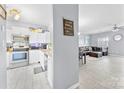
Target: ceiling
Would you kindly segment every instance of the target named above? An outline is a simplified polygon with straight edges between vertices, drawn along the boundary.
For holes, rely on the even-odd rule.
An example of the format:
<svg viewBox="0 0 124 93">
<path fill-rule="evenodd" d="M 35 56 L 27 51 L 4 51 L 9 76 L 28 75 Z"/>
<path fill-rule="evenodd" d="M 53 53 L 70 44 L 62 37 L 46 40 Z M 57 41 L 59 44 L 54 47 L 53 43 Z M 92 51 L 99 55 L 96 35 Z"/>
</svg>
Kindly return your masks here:
<svg viewBox="0 0 124 93">
<path fill-rule="evenodd" d="M 82 4 L 80 5 L 79 6 L 79 30 L 81 34 L 89 34 L 98 33 L 106 31 L 110 31 L 112 28 L 114 24 L 121 25 L 123 25 L 124 23 L 124 5 L 120 5 L 116 4 L 117 5 L 111 4 L 104 4 L 106 5 L 102 4 Z"/>
<path fill-rule="evenodd" d="M 116 4 L 117 5 L 111 4 L 80 4 L 79 7 L 79 30 L 81 34 L 89 34 L 98 33 L 106 31 L 110 31 L 112 29 L 113 25 L 113 24 L 122 25 L 124 24 L 124 5 L 120 5 Z M 21 16 L 20 20 L 17 21 L 20 23 L 22 23 L 35 24 L 48 26 L 52 24 L 49 23 L 52 23 L 52 5 L 48 4 L 8 4 L 6 5 L 7 11 L 13 8 L 15 8 L 21 11 Z M 16 21 L 9 17 L 8 16 L 8 20 L 11 21 Z"/>
<path fill-rule="evenodd" d="M 7 4 L 6 7 L 7 11 L 8 11 L 13 8 L 14 8 L 20 11 L 21 12 L 21 16 L 19 20 L 18 21 L 18 22 L 31 24 L 35 24 L 49 26 L 52 20 L 52 5 L 48 4 Z M 16 21 L 10 17 L 6 18 L 10 21 Z"/>
</svg>

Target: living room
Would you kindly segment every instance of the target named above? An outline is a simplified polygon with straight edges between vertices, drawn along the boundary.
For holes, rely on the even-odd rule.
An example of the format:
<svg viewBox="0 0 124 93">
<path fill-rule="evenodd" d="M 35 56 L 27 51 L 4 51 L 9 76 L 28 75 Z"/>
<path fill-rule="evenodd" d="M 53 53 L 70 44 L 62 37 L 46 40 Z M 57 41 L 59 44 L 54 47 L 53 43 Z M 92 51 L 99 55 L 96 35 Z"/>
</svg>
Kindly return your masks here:
<svg viewBox="0 0 124 93">
<path fill-rule="evenodd" d="M 86 54 L 92 57 L 100 58 L 100 57 L 104 56 L 113 55 L 120 56 L 124 56 L 123 45 L 124 45 L 123 38 L 124 33 L 123 30 L 124 30 L 123 19 L 124 19 L 123 16 L 124 5 L 90 5 L 86 4 L 88 5 L 79 5 L 79 34 L 78 32 L 79 38 L 79 50 L 84 50 L 88 52 Z"/>
<path fill-rule="evenodd" d="M 103 5 L 80 5 L 79 8 L 80 12 L 79 13 L 79 26 L 80 24 L 79 30 L 79 34 L 78 32 L 79 38 L 79 50 L 80 70 L 80 88 L 96 88 L 94 89 L 101 88 L 124 88 L 124 76 L 123 72 L 124 70 L 122 66 L 124 61 L 124 52 L 123 48 L 124 44 L 124 34 L 123 15 L 124 5 L 107 5 L 101 4 Z"/>
</svg>

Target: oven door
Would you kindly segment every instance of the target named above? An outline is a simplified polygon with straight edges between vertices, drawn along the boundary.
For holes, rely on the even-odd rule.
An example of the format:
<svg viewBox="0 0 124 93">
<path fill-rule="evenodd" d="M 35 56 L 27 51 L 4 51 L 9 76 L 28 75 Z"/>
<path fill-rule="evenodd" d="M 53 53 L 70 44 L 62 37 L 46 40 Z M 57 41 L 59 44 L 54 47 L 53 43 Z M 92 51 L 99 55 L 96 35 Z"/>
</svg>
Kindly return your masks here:
<svg viewBox="0 0 124 93">
<path fill-rule="evenodd" d="M 10 62 L 15 63 L 24 62 L 28 61 L 28 51 L 14 51 L 12 54 L 12 61 Z"/>
</svg>

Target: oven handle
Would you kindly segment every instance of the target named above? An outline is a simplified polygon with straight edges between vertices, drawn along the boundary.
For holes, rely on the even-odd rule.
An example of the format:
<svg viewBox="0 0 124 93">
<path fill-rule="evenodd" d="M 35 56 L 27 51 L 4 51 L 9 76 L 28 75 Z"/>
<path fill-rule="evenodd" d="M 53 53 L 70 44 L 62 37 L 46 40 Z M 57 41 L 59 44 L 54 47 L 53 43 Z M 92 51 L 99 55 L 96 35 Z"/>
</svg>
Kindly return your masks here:
<svg viewBox="0 0 124 93">
<path fill-rule="evenodd" d="M 18 53 L 28 53 L 28 51 L 16 51 L 12 52 L 13 54 Z"/>
</svg>

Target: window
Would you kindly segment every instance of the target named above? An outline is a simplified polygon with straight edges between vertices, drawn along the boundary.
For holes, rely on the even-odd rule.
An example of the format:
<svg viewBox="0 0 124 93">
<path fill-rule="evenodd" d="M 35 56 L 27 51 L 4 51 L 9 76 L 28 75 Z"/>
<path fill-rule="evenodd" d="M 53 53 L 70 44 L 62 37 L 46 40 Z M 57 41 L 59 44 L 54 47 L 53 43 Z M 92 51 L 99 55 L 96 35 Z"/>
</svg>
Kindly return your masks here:
<svg viewBox="0 0 124 93">
<path fill-rule="evenodd" d="M 85 35 L 83 36 L 79 36 L 79 46 L 89 46 L 90 44 L 90 36 L 89 35 Z"/>
<path fill-rule="evenodd" d="M 103 38 L 98 38 L 98 42 L 97 42 L 99 47 L 108 47 L 109 43 L 108 45 L 109 41 L 109 38 L 107 37 L 101 37 Z"/>
</svg>

